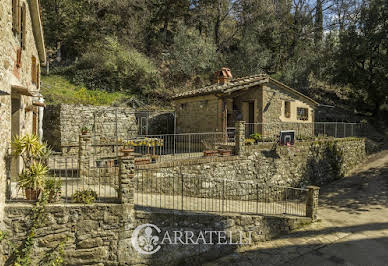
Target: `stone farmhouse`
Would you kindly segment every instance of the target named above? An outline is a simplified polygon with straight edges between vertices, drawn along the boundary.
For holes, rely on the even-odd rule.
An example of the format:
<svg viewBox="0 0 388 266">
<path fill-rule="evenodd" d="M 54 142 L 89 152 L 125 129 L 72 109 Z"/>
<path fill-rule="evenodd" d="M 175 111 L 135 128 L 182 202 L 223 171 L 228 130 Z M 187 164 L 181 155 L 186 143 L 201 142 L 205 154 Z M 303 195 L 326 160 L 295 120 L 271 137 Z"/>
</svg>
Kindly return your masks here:
<svg viewBox="0 0 388 266">
<path fill-rule="evenodd" d="M 41 17 L 39 0 L 2 0 L 0 3 L 0 139 L 0 206 L 3 205 L 5 197 L 5 187 L 7 172 L 12 171 L 18 171 L 20 168 L 20 163 L 16 161 L 12 162 L 12 167 L 9 167 L 6 158 L 11 153 L 10 146 L 12 136 L 17 135 L 23 135 L 29 133 L 39 134 L 43 112 L 43 105 L 41 96 L 39 92 L 40 76 L 40 66 L 46 64 L 46 56 Z M 0 218 L 2 215 L 0 207 Z"/>
<path fill-rule="evenodd" d="M 233 128 L 236 121 L 244 121 L 247 123 L 255 123 L 251 131 L 256 133 L 265 134 L 265 131 L 277 131 L 275 124 L 287 124 L 283 122 L 295 122 L 288 124 L 291 130 L 297 123 L 299 126 L 305 124 L 308 132 L 312 132 L 312 127 L 314 120 L 314 113 L 318 103 L 312 99 L 267 75 L 263 74 L 234 79 L 229 68 L 223 68 L 215 73 L 215 84 L 199 89 L 179 93 L 172 97 L 176 109 L 177 121 L 177 132 L 211 132 L 215 131 L 224 132 L 229 128 Z M 268 124 L 274 124 L 270 128 Z"/>
</svg>

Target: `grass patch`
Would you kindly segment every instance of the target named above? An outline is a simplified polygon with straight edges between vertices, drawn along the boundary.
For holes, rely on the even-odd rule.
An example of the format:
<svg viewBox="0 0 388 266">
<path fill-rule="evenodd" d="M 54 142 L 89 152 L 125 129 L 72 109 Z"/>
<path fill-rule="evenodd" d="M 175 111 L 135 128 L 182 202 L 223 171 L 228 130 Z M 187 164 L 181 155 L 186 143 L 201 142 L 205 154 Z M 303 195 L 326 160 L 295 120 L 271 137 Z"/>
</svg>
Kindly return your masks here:
<svg viewBox="0 0 388 266">
<path fill-rule="evenodd" d="M 130 96 L 119 92 L 115 92 L 111 93 L 99 90 L 89 90 L 81 86 L 73 85 L 69 80 L 62 76 L 56 75 L 42 75 L 41 79 L 42 81 L 41 92 L 45 99 L 47 104 L 58 104 L 62 103 L 69 104 L 101 105 L 112 105 L 115 103 L 119 103 Z"/>
</svg>

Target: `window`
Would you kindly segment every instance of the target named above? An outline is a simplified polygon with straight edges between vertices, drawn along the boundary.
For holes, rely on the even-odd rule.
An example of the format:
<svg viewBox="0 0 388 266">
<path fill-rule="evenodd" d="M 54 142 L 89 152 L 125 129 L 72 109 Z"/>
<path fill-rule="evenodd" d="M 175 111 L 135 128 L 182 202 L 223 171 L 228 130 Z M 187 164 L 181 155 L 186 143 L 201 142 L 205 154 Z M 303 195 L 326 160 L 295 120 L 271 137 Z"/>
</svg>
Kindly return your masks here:
<svg viewBox="0 0 388 266">
<path fill-rule="evenodd" d="M 306 108 L 302 108 L 298 107 L 297 110 L 297 119 L 300 120 L 308 120 L 308 109 Z"/>
<path fill-rule="evenodd" d="M 290 118 L 291 116 L 291 103 L 288 101 L 283 102 L 285 103 L 284 108 L 284 115 L 286 118 Z"/>
<path fill-rule="evenodd" d="M 37 69 L 36 73 L 37 73 L 36 79 L 37 83 L 36 86 L 37 84 L 37 89 L 41 88 L 40 87 L 40 66 L 41 65 L 37 64 Z"/>
<path fill-rule="evenodd" d="M 182 103 L 180 107 L 181 107 L 181 110 L 183 110 L 187 108 L 187 103 Z"/>
<path fill-rule="evenodd" d="M 17 55 L 16 64 L 17 68 L 20 68 L 21 66 L 21 61 L 22 49 L 20 48 L 18 49 L 17 50 Z"/>
<path fill-rule="evenodd" d="M 37 68 L 36 57 L 34 56 L 32 56 L 32 82 L 33 84 L 37 84 Z"/>
<path fill-rule="evenodd" d="M 16 35 L 17 34 L 20 32 L 19 29 L 19 17 L 20 19 L 19 10 L 19 0 L 12 0 L 12 21 L 13 31 Z"/>
<path fill-rule="evenodd" d="M 23 50 L 26 48 L 26 5 L 24 2 L 23 5 L 20 10 L 21 16 L 21 20 L 20 25 L 21 23 L 20 39 L 20 43 Z"/>
</svg>

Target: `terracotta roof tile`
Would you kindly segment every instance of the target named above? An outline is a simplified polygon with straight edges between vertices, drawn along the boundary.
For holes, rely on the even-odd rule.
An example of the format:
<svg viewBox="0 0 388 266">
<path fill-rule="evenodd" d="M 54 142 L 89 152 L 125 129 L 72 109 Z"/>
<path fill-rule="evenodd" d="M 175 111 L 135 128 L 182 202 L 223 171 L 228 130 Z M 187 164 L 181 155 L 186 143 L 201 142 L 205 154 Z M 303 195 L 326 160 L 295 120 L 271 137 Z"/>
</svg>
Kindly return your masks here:
<svg viewBox="0 0 388 266">
<path fill-rule="evenodd" d="M 294 94 L 299 96 L 310 102 L 315 105 L 320 105 L 316 101 L 292 88 L 291 88 L 284 84 L 276 80 L 265 74 L 256 75 L 239 78 L 234 79 L 224 84 L 215 84 L 198 89 L 182 92 L 174 95 L 171 99 L 176 99 L 189 97 L 219 93 L 224 94 L 229 94 L 236 91 L 254 86 L 260 84 L 268 82 L 272 82 Z"/>
<path fill-rule="evenodd" d="M 269 77 L 268 76 L 264 74 L 261 74 L 257 75 L 245 77 L 234 79 L 224 84 L 215 84 L 201 88 L 193 90 L 183 92 L 176 94 L 171 98 L 175 99 L 188 97 L 203 95 L 215 93 L 226 93 L 231 89 L 235 88 L 242 85 L 247 86 L 252 86 L 255 84 L 251 84 L 265 79 Z"/>
</svg>

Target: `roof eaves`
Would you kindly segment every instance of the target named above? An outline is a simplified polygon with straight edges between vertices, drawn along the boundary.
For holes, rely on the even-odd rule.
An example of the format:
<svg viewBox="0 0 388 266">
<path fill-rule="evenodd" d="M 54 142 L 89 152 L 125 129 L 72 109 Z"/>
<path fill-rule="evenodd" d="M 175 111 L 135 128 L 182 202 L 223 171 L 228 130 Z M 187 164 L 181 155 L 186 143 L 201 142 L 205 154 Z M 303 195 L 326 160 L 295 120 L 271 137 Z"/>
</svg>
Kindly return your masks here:
<svg viewBox="0 0 388 266">
<path fill-rule="evenodd" d="M 43 26 L 41 19 L 39 1 L 37 0 L 31 0 L 27 2 L 29 2 L 33 31 L 36 44 L 41 64 L 44 65 L 46 64 L 46 54 L 44 37 L 43 32 Z"/>
</svg>

